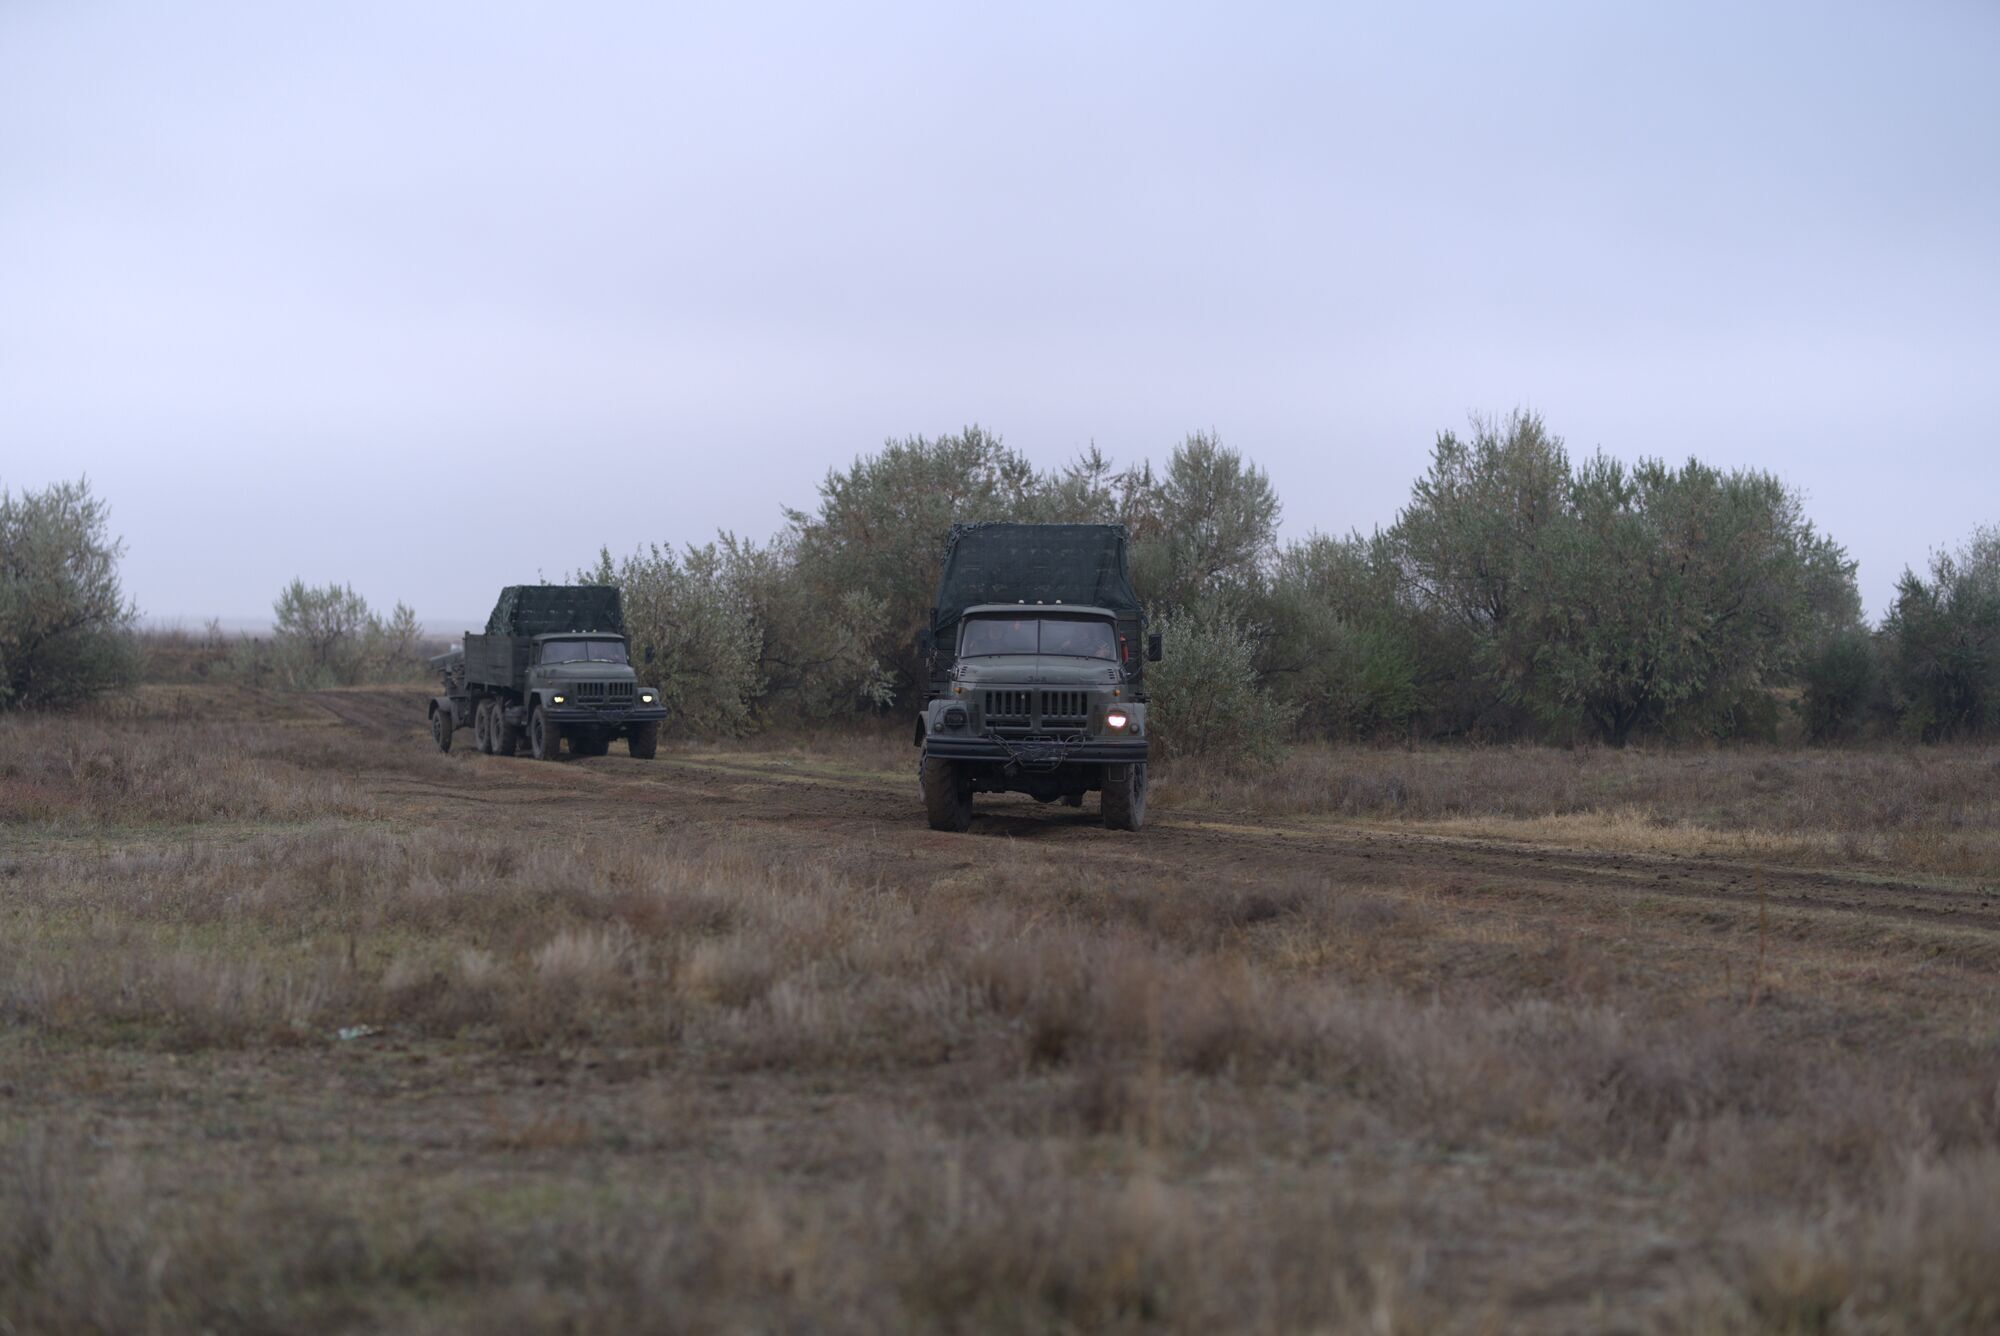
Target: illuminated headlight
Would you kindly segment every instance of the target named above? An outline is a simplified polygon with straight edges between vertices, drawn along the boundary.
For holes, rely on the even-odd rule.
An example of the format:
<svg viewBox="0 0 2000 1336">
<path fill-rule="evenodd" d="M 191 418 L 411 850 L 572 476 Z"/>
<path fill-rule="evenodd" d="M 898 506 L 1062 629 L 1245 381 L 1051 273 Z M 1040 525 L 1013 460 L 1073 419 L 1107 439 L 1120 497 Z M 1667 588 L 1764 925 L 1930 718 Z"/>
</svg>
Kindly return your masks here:
<svg viewBox="0 0 2000 1336">
<path fill-rule="evenodd" d="M 552 702 L 559 705 L 565 703 L 565 697 L 560 694 L 552 695 Z"/>
<path fill-rule="evenodd" d="M 1129 717 L 1125 711 L 1117 709 L 1113 709 L 1106 714 L 1106 723 L 1111 730 L 1123 730 L 1129 722 Z"/>
<path fill-rule="evenodd" d="M 649 704 L 653 703 L 654 699 L 653 693 L 641 693 L 640 699 L 642 703 Z"/>
</svg>

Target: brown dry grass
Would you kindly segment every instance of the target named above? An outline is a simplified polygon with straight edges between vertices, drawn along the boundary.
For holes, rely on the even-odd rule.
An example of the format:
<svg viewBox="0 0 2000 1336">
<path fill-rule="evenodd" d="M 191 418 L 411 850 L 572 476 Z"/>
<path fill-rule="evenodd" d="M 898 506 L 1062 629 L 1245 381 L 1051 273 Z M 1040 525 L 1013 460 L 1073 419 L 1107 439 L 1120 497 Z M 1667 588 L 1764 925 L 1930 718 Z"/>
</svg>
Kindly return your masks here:
<svg viewBox="0 0 2000 1336">
<path fill-rule="evenodd" d="M 1325 746 L 1298 747 L 1278 769 L 1249 775 L 1188 765 L 1166 774 L 1154 800 L 1164 807 L 1422 823 L 1441 832 L 1626 850 L 1774 858 L 1782 861 L 1853 864 L 1990 879 L 2000 877 L 2000 745 L 1921 748 L 1616 750 L 1607 748 L 1495 747 L 1407 751 Z"/>
<path fill-rule="evenodd" d="M 1475 819 L 1481 833 L 1608 847 L 1652 766 L 1655 810 L 1726 833 L 1733 794 L 1812 856 L 1845 832 L 1811 823 L 1870 811 L 1875 836 L 1947 826 L 1980 805 L 1947 782 L 1985 763 L 1979 754 L 1867 755 L 1869 766 L 1931 768 L 1925 807 L 1867 806 L 1815 756 L 1307 755 L 1259 789 L 1188 773 L 1167 778 L 1163 828 L 1132 839 L 1003 806 L 999 839 L 923 832 L 898 740 L 819 740 L 785 752 L 688 748 L 651 768 L 619 757 L 558 767 L 433 751 L 390 726 L 410 701 L 337 695 L 323 708 L 277 697 L 226 723 L 231 698 L 178 693 L 119 715 L 0 723 L 0 1331 L 285 1330 L 1010 1329 L 1983 1331 L 2000 1324 L 2000 1056 L 1987 919 L 1856 932 L 1853 913 L 1773 917 L 1761 901 L 1641 902 L 1605 884 L 1541 882 L 1460 853 L 1384 867 L 1298 856 L 1282 823 L 1246 857 L 1205 861 L 1205 821 L 1240 826 L 1253 803 L 1294 791 L 1286 817 L 1438 832 Z M 1395 811 L 1361 799 L 1388 774 L 1406 786 Z"/>
</svg>

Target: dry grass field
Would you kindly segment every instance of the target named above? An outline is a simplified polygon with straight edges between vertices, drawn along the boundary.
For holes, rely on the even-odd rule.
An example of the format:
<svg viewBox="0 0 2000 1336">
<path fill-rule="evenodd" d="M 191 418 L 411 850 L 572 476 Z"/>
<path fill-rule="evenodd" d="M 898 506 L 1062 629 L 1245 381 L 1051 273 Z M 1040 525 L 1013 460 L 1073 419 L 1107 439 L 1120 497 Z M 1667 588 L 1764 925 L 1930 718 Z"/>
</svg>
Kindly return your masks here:
<svg viewBox="0 0 2000 1336">
<path fill-rule="evenodd" d="M 152 687 L 116 711 L 0 721 L 0 1332 L 895 1330 L 1979 1332 L 2000 1329 L 2000 750 L 1807 752 L 1307 751 L 1253 781 L 1188 769 L 1158 775 L 1150 830 L 1107 833 L 1093 812 L 987 798 L 969 836 L 925 829 L 906 736 L 681 749 L 552 765 L 431 749 L 417 690 L 253 696 L 214 687 Z"/>
</svg>

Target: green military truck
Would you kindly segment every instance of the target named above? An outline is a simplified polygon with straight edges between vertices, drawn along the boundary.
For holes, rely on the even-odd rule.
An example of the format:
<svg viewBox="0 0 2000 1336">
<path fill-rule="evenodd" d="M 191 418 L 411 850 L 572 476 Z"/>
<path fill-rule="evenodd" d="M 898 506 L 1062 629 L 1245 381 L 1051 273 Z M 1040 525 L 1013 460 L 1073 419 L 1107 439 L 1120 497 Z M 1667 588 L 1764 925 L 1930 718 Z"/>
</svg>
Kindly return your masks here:
<svg viewBox="0 0 2000 1336">
<path fill-rule="evenodd" d="M 525 739 L 538 759 L 556 760 L 566 739 L 573 757 L 602 756 L 615 738 L 625 738 L 632 757 L 654 758 L 661 724 L 667 715 L 658 689 L 640 685 L 630 662 L 619 591 L 615 586 L 506 586 L 482 634 L 466 633 L 462 647 L 428 660 L 442 680 L 443 694 L 431 698 L 429 721 L 439 750 L 450 751 L 457 728 L 471 727 L 478 751 L 512 756 Z M 654 650 L 648 645 L 643 658 L 650 665 Z"/>
<path fill-rule="evenodd" d="M 947 537 L 937 601 L 920 641 L 929 681 L 916 731 L 923 801 L 933 830 L 968 830 L 975 792 L 1020 792 L 1042 801 L 1080 805 L 1085 794 L 1098 791 L 1105 826 L 1138 831 L 1144 820 L 1147 773 L 1145 662 L 1160 658 L 1160 637 L 1146 635 L 1144 614 L 1130 583 L 1126 530 L 1110 525 L 979 524 L 953 526 Z"/>
</svg>

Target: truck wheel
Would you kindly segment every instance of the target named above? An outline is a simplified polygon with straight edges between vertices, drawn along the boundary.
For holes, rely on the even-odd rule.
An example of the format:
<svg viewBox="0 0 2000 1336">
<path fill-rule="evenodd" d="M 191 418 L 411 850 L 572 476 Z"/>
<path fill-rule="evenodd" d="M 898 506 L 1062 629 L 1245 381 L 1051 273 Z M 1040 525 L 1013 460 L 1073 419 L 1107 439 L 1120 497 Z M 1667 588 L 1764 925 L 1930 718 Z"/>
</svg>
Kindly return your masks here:
<svg viewBox="0 0 2000 1336">
<path fill-rule="evenodd" d="M 431 726 L 434 739 L 439 750 L 447 753 L 451 750 L 455 728 L 450 710 L 433 707 L 431 714 Z"/>
<path fill-rule="evenodd" d="M 1145 814 L 1147 775 L 1146 763 L 1106 765 L 1101 800 L 1102 819 L 1106 828 L 1133 831 L 1142 829 Z"/>
<path fill-rule="evenodd" d="M 655 759 L 660 726 L 657 721 L 634 724 L 628 736 L 628 749 L 631 756 L 638 759 Z"/>
<path fill-rule="evenodd" d="M 927 757 L 923 760 L 921 770 L 921 787 L 930 828 L 941 831 L 964 832 L 969 828 L 972 816 L 972 795 L 970 783 L 959 764 L 947 759 Z"/>
<path fill-rule="evenodd" d="M 493 750 L 491 735 L 491 700 L 482 700 L 475 706 L 473 730 L 476 750 L 483 754 L 490 754 Z"/>
<path fill-rule="evenodd" d="M 558 759 L 561 745 L 561 727 L 549 719 L 541 706 L 534 708 L 530 726 L 530 739 L 535 759 L 553 761 Z"/>
<path fill-rule="evenodd" d="M 506 718 L 504 702 L 496 700 L 493 705 L 493 712 L 489 730 L 495 754 L 511 757 L 515 755 L 519 746 L 521 729 Z"/>
</svg>

